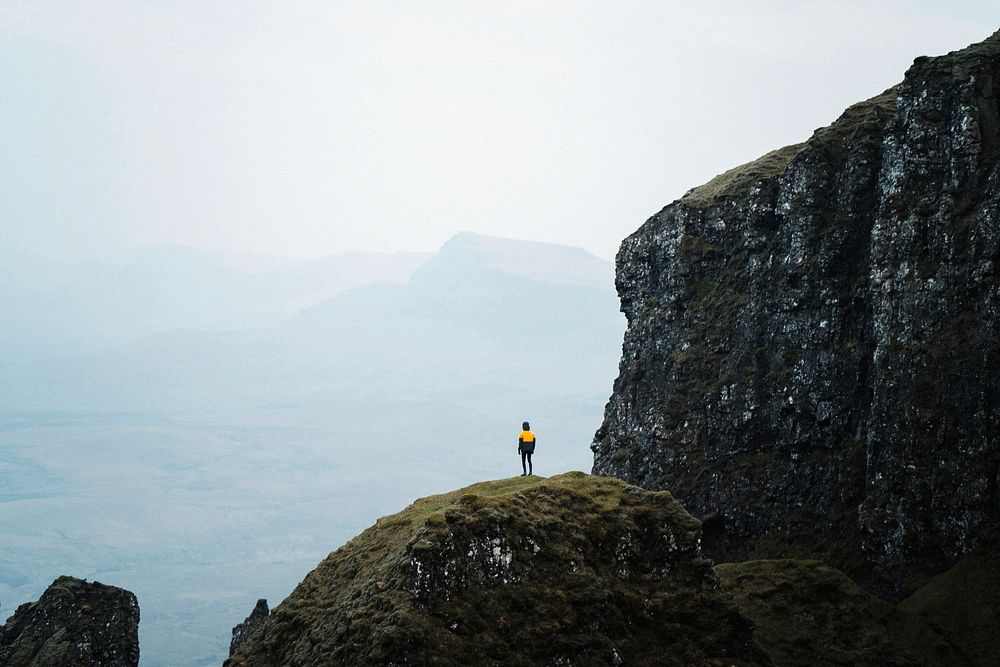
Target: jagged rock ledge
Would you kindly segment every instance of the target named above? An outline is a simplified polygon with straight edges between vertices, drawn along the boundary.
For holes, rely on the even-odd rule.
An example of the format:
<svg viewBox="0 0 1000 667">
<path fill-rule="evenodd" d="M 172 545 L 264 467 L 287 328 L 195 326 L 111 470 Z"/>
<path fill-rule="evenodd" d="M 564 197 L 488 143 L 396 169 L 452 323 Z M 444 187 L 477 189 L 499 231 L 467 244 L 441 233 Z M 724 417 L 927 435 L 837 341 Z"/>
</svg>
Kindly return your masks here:
<svg viewBox="0 0 1000 667">
<path fill-rule="evenodd" d="M 229 655 L 232 656 L 238 648 L 245 644 L 256 630 L 266 619 L 270 614 L 267 599 L 258 599 L 254 608 L 244 621 L 233 627 L 232 632 Z"/>
<path fill-rule="evenodd" d="M 63 575 L 55 580 L 35 603 L 22 604 L 0 629 L 0 666 L 9 667 L 136 667 L 139 659 L 138 631 L 139 607 L 135 595 L 126 590 L 95 582 L 91 583 Z"/>
</svg>

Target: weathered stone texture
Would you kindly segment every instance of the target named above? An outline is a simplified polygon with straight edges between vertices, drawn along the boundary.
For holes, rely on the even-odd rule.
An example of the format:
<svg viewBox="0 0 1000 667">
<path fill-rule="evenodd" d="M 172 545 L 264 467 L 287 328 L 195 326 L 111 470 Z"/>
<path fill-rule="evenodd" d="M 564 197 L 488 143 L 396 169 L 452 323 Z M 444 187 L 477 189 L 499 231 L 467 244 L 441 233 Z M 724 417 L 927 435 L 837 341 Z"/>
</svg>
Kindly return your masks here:
<svg viewBox="0 0 1000 667">
<path fill-rule="evenodd" d="M 706 551 L 722 560 L 781 553 L 820 555 L 891 594 L 902 589 L 909 573 L 941 569 L 971 549 L 978 529 L 998 517 L 998 333 L 1000 329 L 1000 169 L 998 159 L 1000 32 L 982 43 L 939 58 L 917 58 L 900 85 L 852 108 L 808 140 L 726 173 L 663 209 L 623 242 L 617 258 L 617 287 L 628 322 L 619 376 L 594 443 L 594 473 L 613 475 L 651 489 L 670 489 L 705 525 Z"/>
<path fill-rule="evenodd" d="M 0 630 L 0 665 L 7 667 L 136 667 L 139 657 L 138 633 L 139 609 L 135 596 L 127 590 L 64 576 L 55 580 L 37 602 L 22 604 Z"/>
<path fill-rule="evenodd" d="M 249 616 L 242 622 L 233 627 L 229 654 L 230 656 L 241 646 L 247 642 L 254 632 L 267 618 L 269 614 L 269 608 L 266 599 L 259 599 Z"/>
</svg>

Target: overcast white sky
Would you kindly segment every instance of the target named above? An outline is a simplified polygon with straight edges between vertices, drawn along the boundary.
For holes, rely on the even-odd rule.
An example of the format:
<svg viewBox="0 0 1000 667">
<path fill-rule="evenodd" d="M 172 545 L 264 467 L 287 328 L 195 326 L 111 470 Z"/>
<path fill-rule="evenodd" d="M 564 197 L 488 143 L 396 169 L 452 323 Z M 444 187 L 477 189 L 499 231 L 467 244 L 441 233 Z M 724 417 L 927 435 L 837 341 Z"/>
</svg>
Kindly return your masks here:
<svg viewBox="0 0 1000 667">
<path fill-rule="evenodd" d="M 980 41 L 1000 27 L 1000 12 L 994 2 L 913 1 L 627 2 L 169 2 L 109 0 L 46 3 L 0 0 L 0 244 L 59 257 L 89 257 L 164 242 L 310 258 L 350 250 L 433 250 L 458 230 L 577 245 L 610 259 L 623 238 L 664 205 L 722 170 L 808 136 L 847 106 L 895 84 L 916 55 L 938 55 Z"/>
</svg>

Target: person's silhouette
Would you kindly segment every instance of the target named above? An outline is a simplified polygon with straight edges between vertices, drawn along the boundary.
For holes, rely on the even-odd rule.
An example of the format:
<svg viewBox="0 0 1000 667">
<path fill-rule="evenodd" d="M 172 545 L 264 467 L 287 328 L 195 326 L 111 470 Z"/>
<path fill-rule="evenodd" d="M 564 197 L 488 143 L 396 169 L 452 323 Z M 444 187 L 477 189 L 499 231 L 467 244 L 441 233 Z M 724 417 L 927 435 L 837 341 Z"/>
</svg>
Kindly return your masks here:
<svg viewBox="0 0 1000 667">
<path fill-rule="evenodd" d="M 518 442 L 518 451 L 521 456 L 522 468 L 522 476 L 526 476 L 532 473 L 532 455 L 534 451 L 537 440 L 536 436 L 530 429 L 530 424 L 526 421 L 522 423 L 522 431 L 520 434 Z"/>
</svg>

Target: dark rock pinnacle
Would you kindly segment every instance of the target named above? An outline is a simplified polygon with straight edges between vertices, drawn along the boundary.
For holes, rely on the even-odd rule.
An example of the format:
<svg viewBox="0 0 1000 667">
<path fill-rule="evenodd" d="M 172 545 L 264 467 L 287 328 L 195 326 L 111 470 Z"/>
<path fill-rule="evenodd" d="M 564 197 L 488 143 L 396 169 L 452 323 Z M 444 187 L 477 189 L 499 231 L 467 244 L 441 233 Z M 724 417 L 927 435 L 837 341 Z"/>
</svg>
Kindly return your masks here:
<svg viewBox="0 0 1000 667">
<path fill-rule="evenodd" d="M 257 603 L 248 617 L 241 623 L 235 626 L 232 631 L 232 637 L 230 647 L 230 656 L 241 646 L 246 643 L 253 633 L 269 615 L 269 608 L 266 599 L 258 599 Z"/>
</svg>

